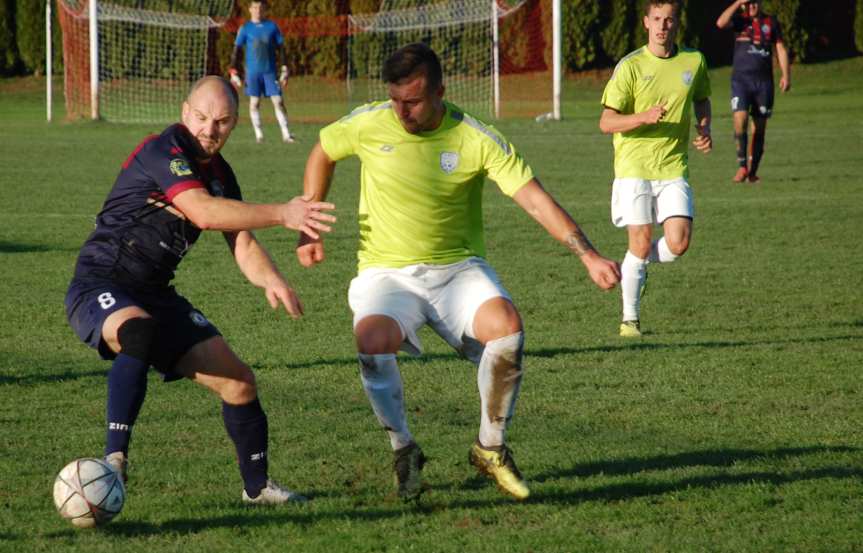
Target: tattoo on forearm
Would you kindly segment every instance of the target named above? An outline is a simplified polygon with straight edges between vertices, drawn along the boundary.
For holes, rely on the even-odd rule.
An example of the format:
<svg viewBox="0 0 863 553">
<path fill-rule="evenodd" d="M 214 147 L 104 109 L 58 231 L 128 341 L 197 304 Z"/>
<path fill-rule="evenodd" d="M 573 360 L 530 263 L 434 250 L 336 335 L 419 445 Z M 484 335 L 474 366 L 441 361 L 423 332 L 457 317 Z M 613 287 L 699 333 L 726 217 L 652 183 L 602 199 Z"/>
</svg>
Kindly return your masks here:
<svg viewBox="0 0 863 553">
<path fill-rule="evenodd" d="M 578 226 L 577 228 L 565 237 L 564 242 L 569 249 L 577 255 L 581 256 L 590 251 L 594 251 L 594 248 L 590 242 Z"/>
</svg>

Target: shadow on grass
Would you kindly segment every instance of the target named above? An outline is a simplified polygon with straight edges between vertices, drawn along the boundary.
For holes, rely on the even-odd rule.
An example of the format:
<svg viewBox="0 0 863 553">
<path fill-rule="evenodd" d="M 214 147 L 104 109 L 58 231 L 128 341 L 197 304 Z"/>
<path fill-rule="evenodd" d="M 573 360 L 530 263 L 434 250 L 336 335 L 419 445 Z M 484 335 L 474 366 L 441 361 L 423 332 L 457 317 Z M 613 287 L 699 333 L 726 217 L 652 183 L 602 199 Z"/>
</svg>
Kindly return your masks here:
<svg viewBox="0 0 863 553">
<path fill-rule="evenodd" d="M 585 477 L 605 475 L 629 475 L 649 471 L 674 469 L 686 467 L 701 466 L 728 467 L 740 462 L 758 459 L 774 461 L 816 454 L 833 453 L 851 453 L 860 452 L 858 448 L 846 446 L 812 446 L 810 447 L 782 448 L 770 450 L 732 449 L 707 450 L 650 457 L 636 457 L 610 461 L 603 461 L 574 465 L 573 467 L 541 473 L 530 478 L 531 482 L 543 482 L 551 479 Z"/>
<path fill-rule="evenodd" d="M 48 245 L 40 244 L 13 243 L 4 241 L 0 241 L 0 253 L 35 253 L 57 251 L 77 251 L 78 248 L 62 247 L 55 247 Z"/>
</svg>

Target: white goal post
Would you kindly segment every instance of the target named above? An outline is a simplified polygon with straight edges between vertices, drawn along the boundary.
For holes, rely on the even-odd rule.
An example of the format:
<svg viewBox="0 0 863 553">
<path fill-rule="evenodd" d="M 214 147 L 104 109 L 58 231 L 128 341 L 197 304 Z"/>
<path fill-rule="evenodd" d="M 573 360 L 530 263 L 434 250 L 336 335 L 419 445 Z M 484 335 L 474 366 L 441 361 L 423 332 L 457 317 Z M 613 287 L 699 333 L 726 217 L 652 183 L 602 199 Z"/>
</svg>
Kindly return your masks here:
<svg viewBox="0 0 863 553">
<path fill-rule="evenodd" d="M 211 16 L 140 9 L 112 3 L 108 0 L 58 0 L 59 15 L 63 29 L 65 84 L 67 111 L 72 115 L 117 122 L 164 122 L 176 119 L 178 107 L 192 83 L 208 73 L 208 67 L 215 61 L 215 32 L 222 24 Z M 222 0 L 221 4 L 231 4 Z"/>
<path fill-rule="evenodd" d="M 496 0 L 452 0 L 432 2 L 413 0 L 383 0 L 377 14 L 354 15 L 349 18 L 347 88 L 352 102 L 370 101 L 386 97 L 386 90 L 380 78 L 383 61 L 399 47 L 412 42 L 425 42 L 435 49 L 441 59 L 448 99 L 477 115 L 497 118 L 501 116 L 501 40 L 499 23 L 514 14 L 525 5 L 526 0 L 520 0 L 507 3 Z M 559 119 L 560 31 L 559 20 L 560 0 L 553 0 L 556 15 L 552 18 L 558 25 L 551 26 L 555 45 L 552 63 L 557 67 L 551 73 L 557 81 L 548 92 L 549 104 L 537 119 Z"/>
</svg>

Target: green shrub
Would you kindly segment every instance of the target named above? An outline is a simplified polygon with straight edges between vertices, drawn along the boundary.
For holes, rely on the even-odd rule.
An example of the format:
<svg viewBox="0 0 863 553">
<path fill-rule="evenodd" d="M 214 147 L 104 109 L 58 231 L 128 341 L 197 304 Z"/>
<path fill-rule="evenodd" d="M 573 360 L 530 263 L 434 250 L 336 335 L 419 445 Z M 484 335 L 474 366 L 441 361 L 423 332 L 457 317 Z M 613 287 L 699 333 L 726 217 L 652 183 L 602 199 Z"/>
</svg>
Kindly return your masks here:
<svg viewBox="0 0 863 553">
<path fill-rule="evenodd" d="M 15 22 L 14 18 L 15 8 L 15 0 L 0 0 L 0 75 L 8 75 L 14 73 L 18 66 L 19 60 L 15 37 Z"/>
<path fill-rule="evenodd" d="M 25 70 L 29 73 L 43 74 L 45 69 L 45 7 L 44 0 L 17 0 L 15 15 L 16 42 L 18 51 Z"/>
</svg>

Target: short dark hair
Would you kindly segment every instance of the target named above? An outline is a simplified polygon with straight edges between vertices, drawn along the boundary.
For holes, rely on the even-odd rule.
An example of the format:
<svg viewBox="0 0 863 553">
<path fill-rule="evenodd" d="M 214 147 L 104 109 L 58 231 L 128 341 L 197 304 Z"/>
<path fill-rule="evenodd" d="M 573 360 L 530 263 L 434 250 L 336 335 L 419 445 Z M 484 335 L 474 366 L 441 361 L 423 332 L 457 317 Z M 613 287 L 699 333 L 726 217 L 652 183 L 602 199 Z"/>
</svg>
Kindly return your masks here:
<svg viewBox="0 0 863 553">
<path fill-rule="evenodd" d="M 382 80 L 386 83 L 395 83 L 413 74 L 418 70 L 424 70 L 426 78 L 426 85 L 428 90 L 436 90 L 442 83 L 442 71 L 440 61 L 434 50 L 424 43 L 413 43 L 400 48 L 387 58 L 382 69 Z"/>
<path fill-rule="evenodd" d="M 682 7 L 680 0 L 646 0 L 644 4 L 644 14 L 645 16 L 649 15 L 650 9 L 655 6 L 670 5 L 674 7 L 675 14 L 678 19 L 681 17 Z"/>
</svg>

